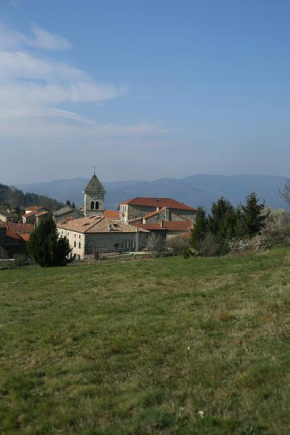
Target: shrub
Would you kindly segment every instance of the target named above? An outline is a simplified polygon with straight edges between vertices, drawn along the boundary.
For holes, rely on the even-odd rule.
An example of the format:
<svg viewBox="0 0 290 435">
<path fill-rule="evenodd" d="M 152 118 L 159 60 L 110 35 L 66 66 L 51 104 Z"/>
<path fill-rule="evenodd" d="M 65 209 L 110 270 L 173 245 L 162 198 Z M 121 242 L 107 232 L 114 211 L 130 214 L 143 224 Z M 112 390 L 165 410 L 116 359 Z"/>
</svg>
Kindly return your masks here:
<svg viewBox="0 0 290 435">
<path fill-rule="evenodd" d="M 209 232 L 196 244 L 196 248 L 198 252 L 198 254 L 205 257 L 218 255 L 220 252 L 220 245 L 217 240 L 215 236 L 211 233 Z"/>
<path fill-rule="evenodd" d="M 187 240 L 179 236 L 177 236 L 171 239 L 166 242 L 166 247 L 169 248 L 173 255 L 181 255 L 186 251 L 189 246 L 189 240 Z"/>
<path fill-rule="evenodd" d="M 152 252 L 156 255 L 160 255 L 165 249 L 165 239 L 160 235 L 155 233 L 151 233 L 148 237 L 146 246 L 147 250 Z"/>
</svg>

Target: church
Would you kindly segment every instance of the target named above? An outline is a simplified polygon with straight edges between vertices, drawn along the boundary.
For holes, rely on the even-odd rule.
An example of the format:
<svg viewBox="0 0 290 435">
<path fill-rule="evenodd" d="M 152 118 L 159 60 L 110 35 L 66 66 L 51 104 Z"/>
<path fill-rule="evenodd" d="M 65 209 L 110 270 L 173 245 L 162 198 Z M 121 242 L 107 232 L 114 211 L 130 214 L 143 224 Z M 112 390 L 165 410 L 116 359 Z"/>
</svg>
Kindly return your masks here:
<svg viewBox="0 0 290 435">
<path fill-rule="evenodd" d="M 106 191 L 94 171 L 94 174 L 84 189 L 84 202 L 83 209 L 78 210 L 70 206 L 66 206 L 54 213 L 54 220 L 56 221 L 58 233 L 60 237 L 67 237 L 71 246 L 73 254 L 79 259 L 95 255 L 98 253 L 139 251 L 145 248 L 149 231 L 134 226 L 120 221 L 118 211 L 105 211 L 105 197 Z"/>
</svg>

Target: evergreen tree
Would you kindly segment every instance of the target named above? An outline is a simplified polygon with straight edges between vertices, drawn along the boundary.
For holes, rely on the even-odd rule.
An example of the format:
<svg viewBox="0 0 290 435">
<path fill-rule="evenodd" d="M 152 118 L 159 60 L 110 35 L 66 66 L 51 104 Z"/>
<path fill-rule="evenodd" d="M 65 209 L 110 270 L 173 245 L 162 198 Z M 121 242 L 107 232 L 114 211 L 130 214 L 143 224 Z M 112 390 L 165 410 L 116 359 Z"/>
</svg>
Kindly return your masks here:
<svg viewBox="0 0 290 435">
<path fill-rule="evenodd" d="M 242 211 L 242 223 L 245 235 L 252 237 L 259 233 L 265 224 L 265 220 L 267 216 L 263 211 L 265 207 L 264 203 L 259 204 L 255 193 L 253 192 L 247 197 L 246 201 L 246 205 L 241 207 Z"/>
<path fill-rule="evenodd" d="M 208 219 L 205 212 L 204 208 L 200 207 L 198 209 L 194 226 L 194 230 L 192 234 L 190 245 L 197 250 L 199 242 L 203 240 L 205 236 L 208 231 Z"/>
<path fill-rule="evenodd" d="M 38 264 L 42 267 L 64 266 L 73 260 L 68 258 L 68 257 L 72 250 L 66 237 L 58 238 L 56 225 L 51 216 L 45 220 L 41 221 L 39 225 L 31 235 L 28 244 L 28 249 L 30 254 Z"/>
<path fill-rule="evenodd" d="M 209 217 L 209 230 L 215 237 L 220 247 L 220 254 L 226 254 L 229 250 L 229 242 L 233 236 L 234 236 L 237 222 L 237 217 L 235 209 L 229 201 L 222 197 L 215 203 L 213 203 L 210 216 Z"/>
<path fill-rule="evenodd" d="M 67 200 L 66 202 L 66 206 L 71 206 L 70 200 Z"/>
</svg>

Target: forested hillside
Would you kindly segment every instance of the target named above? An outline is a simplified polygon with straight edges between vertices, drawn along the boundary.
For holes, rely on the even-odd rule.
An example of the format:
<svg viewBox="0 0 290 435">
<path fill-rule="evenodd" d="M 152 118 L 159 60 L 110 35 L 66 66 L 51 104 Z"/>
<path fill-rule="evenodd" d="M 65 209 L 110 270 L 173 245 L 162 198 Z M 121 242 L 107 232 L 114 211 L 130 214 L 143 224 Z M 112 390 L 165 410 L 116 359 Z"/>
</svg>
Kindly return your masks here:
<svg viewBox="0 0 290 435">
<path fill-rule="evenodd" d="M 12 209 L 23 208 L 33 205 L 40 205 L 52 211 L 60 208 L 63 204 L 55 200 L 45 196 L 32 193 L 24 193 L 20 190 L 14 187 L 10 187 L 6 185 L 0 184 L 0 204 L 5 204 L 9 205 Z"/>
</svg>

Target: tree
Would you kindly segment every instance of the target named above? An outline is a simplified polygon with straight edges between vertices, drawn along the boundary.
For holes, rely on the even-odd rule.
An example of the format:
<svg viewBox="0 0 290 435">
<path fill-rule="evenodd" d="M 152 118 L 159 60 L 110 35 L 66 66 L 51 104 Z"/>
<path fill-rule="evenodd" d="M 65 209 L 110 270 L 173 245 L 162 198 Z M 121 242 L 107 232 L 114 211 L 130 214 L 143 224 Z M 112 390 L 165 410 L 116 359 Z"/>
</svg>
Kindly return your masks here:
<svg viewBox="0 0 290 435">
<path fill-rule="evenodd" d="M 193 231 L 190 243 L 193 248 L 197 249 L 197 246 L 201 240 L 203 240 L 208 230 L 208 219 L 205 212 L 204 208 L 200 207 L 199 207 L 197 211 L 197 213 Z"/>
<path fill-rule="evenodd" d="M 157 255 L 164 251 L 165 247 L 165 238 L 160 235 L 161 234 L 151 233 L 148 237 L 146 247 L 149 251 L 153 252 Z"/>
<path fill-rule="evenodd" d="M 51 216 L 41 222 L 31 235 L 28 244 L 28 249 L 30 254 L 38 264 L 42 267 L 65 266 L 75 258 L 68 258 L 72 250 L 70 247 L 68 239 L 65 237 L 58 238 L 57 227 Z"/>
<path fill-rule="evenodd" d="M 209 230 L 215 237 L 216 242 L 220 245 L 220 253 L 225 254 L 229 252 L 229 242 L 233 236 L 234 236 L 237 222 L 237 217 L 236 212 L 234 208 L 230 202 L 226 198 L 221 197 L 215 204 L 214 202 L 211 209 L 211 213 L 209 217 Z"/>
<path fill-rule="evenodd" d="M 279 191 L 280 197 L 288 204 L 290 204 L 290 180 L 288 179 L 284 187 L 283 191 Z"/>
<path fill-rule="evenodd" d="M 70 200 L 67 200 L 66 202 L 66 206 L 71 206 L 71 204 Z"/>
<path fill-rule="evenodd" d="M 262 212 L 265 207 L 265 203 L 259 204 L 255 193 L 253 192 L 247 197 L 245 206 L 241 206 L 242 214 L 241 219 L 242 217 L 242 224 L 244 231 L 244 235 L 251 237 L 255 236 L 255 235 L 261 231 L 265 224 L 265 219 L 267 218 L 267 214 Z"/>
</svg>

